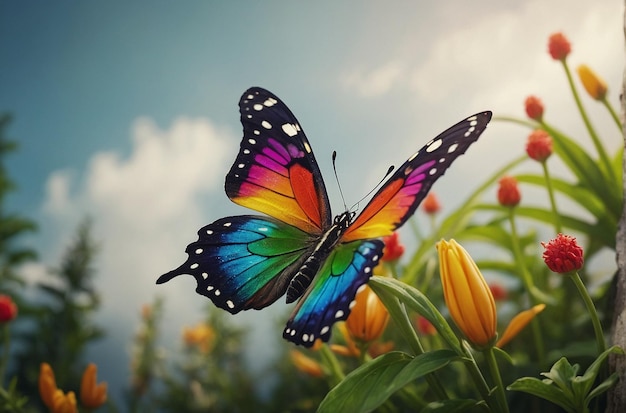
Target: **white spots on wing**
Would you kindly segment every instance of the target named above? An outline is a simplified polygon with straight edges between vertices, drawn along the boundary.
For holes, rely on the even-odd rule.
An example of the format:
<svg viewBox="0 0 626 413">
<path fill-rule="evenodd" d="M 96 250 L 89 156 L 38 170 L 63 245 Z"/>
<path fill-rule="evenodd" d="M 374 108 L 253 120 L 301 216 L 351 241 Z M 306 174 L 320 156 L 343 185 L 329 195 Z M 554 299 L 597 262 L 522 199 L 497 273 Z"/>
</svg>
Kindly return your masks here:
<svg viewBox="0 0 626 413">
<path fill-rule="evenodd" d="M 371 267 L 367 266 L 369 267 L 365 267 L 364 269 L 364 273 L 369 274 L 371 271 Z"/>
<path fill-rule="evenodd" d="M 265 128 L 266 129 L 271 129 L 272 127 L 272 125 L 267 121 L 265 120 L 261 122 L 261 126 Z"/>
<path fill-rule="evenodd" d="M 303 334 L 302 336 L 302 340 L 305 342 L 307 342 L 309 337 L 308 334 Z"/>
<path fill-rule="evenodd" d="M 305 149 L 307 153 L 311 153 L 312 151 L 312 150 L 309 144 L 305 140 L 304 145 Z"/>
<path fill-rule="evenodd" d="M 250 154 L 250 150 L 249 149 L 245 149 L 244 148 L 243 153 L 246 155 Z"/>
<path fill-rule="evenodd" d="M 204 279 L 206 280 L 208 277 L 208 273 L 204 272 L 201 274 Z"/>
<path fill-rule="evenodd" d="M 213 233 L 214 232 L 210 229 L 207 229 L 206 232 L 207 235 L 212 235 Z"/>
<path fill-rule="evenodd" d="M 249 138 L 248 141 L 251 145 L 255 145 L 257 143 L 255 139 L 251 138 Z"/>
<path fill-rule="evenodd" d="M 408 159 L 408 162 L 410 162 L 418 156 L 419 152 L 419 151 L 415 153 Z"/>
<path fill-rule="evenodd" d="M 451 145 L 450 146 L 447 151 L 448 153 L 452 153 L 456 151 L 458 147 L 458 143 L 455 143 Z"/>
<path fill-rule="evenodd" d="M 221 293 L 222 292 L 218 289 L 215 289 L 214 294 L 215 296 L 219 296 Z"/>
<path fill-rule="evenodd" d="M 349 305 L 349 309 L 351 309 L 356 305 L 356 301 L 354 300 L 352 301 L 351 301 Z"/>
<path fill-rule="evenodd" d="M 254 129 L 253 134 L 258 136 L 259 134 L 260 136 L 260 131 L 256 130 L 255 131 Z"/>
<path fill-rule="evenodd" d="M 282 129 L 288 136 L 292 137 L 298 134 L 298 132 L 296 128 L 293 124 L 289 123 L 286 123 L 282 125 Z"/>
<path fill-rule="evenodd" d="M 241 163 L 236 166 L 240 169 L 241 169 L 245 167 L 245 164 Z"/>
<path fill-rule="evenodd" d="M 226 304 L 230 309 L 233 309 L 235 307 L 233 301 L 229 300 L 228 301 L 227 299 Z"/>
<path fill-rule="evenodd" d="M 254 97 L 254 95 L 250 94 L 248 96 L 247 94 L 247 99 L 253 99 Z"/>
<path fill-rule="evenodd" d="M 207 287 L 207 291 L 209 291 L 209 292 L 213 290 L 214 288 L 214 286 L 210 285 L 208 286 Z"/>
<path fill-rule="evenodd" d="M 330 329 L 330 327 L 329 326 L 325 326 L 321 329 L 320 334 L 321 335 L 323 335 L 327 333 Z"/>
<path fill-rule="evenodd" d="M 335 314 L 335 318 L 338 319 L 344 316 L 344 314 L 345 314 L 343 310 L 338 310 Z"/>
<path fill-rule="evenodd" d="M 190 267 L 190 269 L 194 270 L 198 268 L 199 266 L 199 264 L 197 263 L 193 263 Z"/>
<path fill-rule="evenodd" d="M 477 116 L 475 115 L 473 116 L 472 116 L 466 119 L 468 121 L 472 124 L 475 125 L 477 124 Z"/>
<path fill-rule="evenodd" d="M 429 144 L 426 149 L 426 151 L 430 153 L 436 150 L 442 145 L 442 141 L 441 139 L 437 139 Z"/>
<path fill-rule="evenodd" d="M 195 250 L 195 254 L 201 254 L 203 251 L 203 249 L 201 248 L 199 248 Z"/>
<path fill-rule="evenodd" d="M 268 230 L 268 228 L 266 227 L 260 227 L 259 226 L 258 231 L 265 232 L 269 231 Z"/>
<path fill-rule="evenodd" d="M 271 98 L 266 99 L 263 104 L 267 107 L 270 107 L 278 103 L 279 102 L 275 99 L 270 97 Z"/>
<path fill-rule="evenodd" d="M 255 104 L 253 107 L 253 109 L 257 111 L 261 111 L 264 107 L 263 105 L 259 104 Z"/>
<path fill-rule="evenodd" d="M 376 256 L 372 257 L 372 261 L 375 262 L 377 262 L 379 259 L 379 255 L 374 255 Z"/>
<path fill-rule="evenodd" d="M 231 222 L 227 222 L 222 225 L 225 227 L 229 227 L 233 224 Z"/>
<path fill-rule="evenodd" d="M 291 330 L 288 334 L 290 334 L 292 337 L 295 336 L 296 332 L 295 330 Z"/>
<path fill-rule="evenodd" d="M 363 284 L 357 289 L 356 294 L 357 294 L 361 292 L 366 288 L 366 284 Z"/>
<path fill-rule="evenodd" d="M 437 168 L 431 168 L 429 171 L 429 175 L 433 176 L 434 175 L 437 173 Z"/>
<path fill-rule="evenodd" d="M 252 115 L 248 114 L 246 117 L 249 119 L 253 118 L 252 117 Z"/>
</svg>

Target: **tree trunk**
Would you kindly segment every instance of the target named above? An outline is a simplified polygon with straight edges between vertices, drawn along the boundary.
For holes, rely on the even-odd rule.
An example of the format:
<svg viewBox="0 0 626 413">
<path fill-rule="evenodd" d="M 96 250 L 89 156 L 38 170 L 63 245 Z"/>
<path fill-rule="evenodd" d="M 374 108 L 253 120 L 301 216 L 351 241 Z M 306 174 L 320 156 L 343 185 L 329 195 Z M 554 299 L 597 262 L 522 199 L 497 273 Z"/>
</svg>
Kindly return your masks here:
<svg viewBox="0 0 626 413">
<path fill-rule="evenodd" d="M 616 284 L 615 306 L 612 327 L 612 337 L 611 344 L 620 346 L 626 350 L 626 201 L 625 203 L 625 209 L 619 222 L 616 238 L 616 254 L 618 270 Z M 617 372 L 620 379 L 616 386 L 609 390 L 607 412 L 612 413 L 619 413 L 626 412 L 626 357 L 618 355 L 609 355 L 609 361 L 610 373 Z M 626 69 L 623 78 L 622 91 L 620 99 L 621 103 L 622 115 L 626 114 Z M 624 190 L 624 194 L 626 194 L 626 153 L 623 162 Z M 626 122 L 623 122 L 623 131 L 625 147 L 626 147 Z M 624 32 L 626 36 L 626 12 L 624 18 Z"/>
</svg>

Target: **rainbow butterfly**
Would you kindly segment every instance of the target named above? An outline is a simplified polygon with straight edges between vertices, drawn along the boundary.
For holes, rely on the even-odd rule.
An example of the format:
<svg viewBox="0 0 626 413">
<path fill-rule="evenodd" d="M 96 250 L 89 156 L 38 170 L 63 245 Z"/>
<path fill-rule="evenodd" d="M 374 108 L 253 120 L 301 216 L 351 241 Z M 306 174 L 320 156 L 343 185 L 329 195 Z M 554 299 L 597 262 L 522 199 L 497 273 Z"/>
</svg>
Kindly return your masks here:
<svg viewBox="0 0 626 413">
<path fill-rule="evenodd" d="M 233 202 L 263 213 L 268 216 L 245 215 L 222 218 L 198 230 L 199 239 L 187 247 L 188 260 L 179 267 L 159 277 L 158 285 L 182 274 L 189 274 L 195 277 L 197 284 L 196 292 L 211 299 L 215 305 L 233 314 L 243 310 L 264 308 L 285 294 L 288 304 L 299 299 L 287 323 L 282 337 L 297 344 L 310 347 L 316 339 L 329 340 L 333 323 L 347 318 L 357 292 L 368 280 L 382 253 L 384 244 L 379 238 L 391 234 L 411 216 L 433 184 L 446 170 L 483 132 L 491 118 L 491 112 L 483 112 L 467 118 L 443 132 L 405 162 L 382 186 L 358 216 L 349 210 L 333 218 L 324 182 L 309 142 L 294 115 L 278 97 L 263 88 L 253 87 L 242 95 L 239 105 L 244 134 L 239 153 L 225 180 L 225 191 Z"/>
</svg>

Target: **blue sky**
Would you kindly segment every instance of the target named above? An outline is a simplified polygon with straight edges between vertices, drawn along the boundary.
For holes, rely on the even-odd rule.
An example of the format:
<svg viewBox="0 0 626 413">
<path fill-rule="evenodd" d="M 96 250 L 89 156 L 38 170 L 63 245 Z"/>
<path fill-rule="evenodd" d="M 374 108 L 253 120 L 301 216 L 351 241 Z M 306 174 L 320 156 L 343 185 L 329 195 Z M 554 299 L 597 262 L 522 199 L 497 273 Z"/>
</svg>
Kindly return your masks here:
<svg viewBox="0 0 626 413">
<path fill-rule="evenodd" d="M 361 198 L 383 175 L 389 164 L 400 164 L 431 137 L 469 114 L 488 109 L 498 114 L 523 116 L 524 97 L 536 93 L 546 102 L 548 120 L 575 134 L 581 127 L 560 66 L 547 56 L 547 37 L 561 30 L 573 41 L 572 67 L 585 62 L 607 80 L 615 106 L 624 65 L 621 0 L 509 1 L 481 0 L 470 2 L 409 1 L 389 2 L 296 2 L 138 1 L 130 2 L 28 1 L 0 3 L 0 109 L 16 116 L 8 134 L 21 145 L 7 164 L 20 190 L 9 199 L 9 207 L 38 221 L 40 232 L 24 240 L 40 251 L 41 262 L 23 268 L 28 280 L 45 278 L 46 268 L 54 266 L 81 218 L 88 214 L 95 219 L 95 234 L 102 246 L 98 264 L 98 285 L 104 298 L 100 321 L 114 331 L 93 353 L 104 377 L 125 377 L 126 356 L 140 306 L 159 294 L 166 298 L 166 333 L 175 338 L 183 326 L 197 323 L 204 298 L 194 295 L 192 278 L 156 287 L 155 278 L 184 261 L 184 247 L 196 238 L 197 228 L 222 216 L 241 212 L 223 193 L 223 179 L 236 153 L 241 135 L 237 103 L 242 91 L 255 84 L 272 90 L 290 106 L 307 133 L 323 171 L 336 211 L 342 205 L 332 178 L 330 153 L 339 151 L 338 170 L 348 205 Z M 522 152 L 527 130 L 495 122 L 483 137 L 434 187 L 445 205 L 457 205 L 476 183 Z M 586 101 L 611 147 L 618 148 L 621 142 L 605 112 Z M 234 317 L 275 329 L 275 323 L 261 312 Z M 272 337 L 261 330 L 255 337 L 270 343 L 282 331 L 277 328 Z"/>
</svg>

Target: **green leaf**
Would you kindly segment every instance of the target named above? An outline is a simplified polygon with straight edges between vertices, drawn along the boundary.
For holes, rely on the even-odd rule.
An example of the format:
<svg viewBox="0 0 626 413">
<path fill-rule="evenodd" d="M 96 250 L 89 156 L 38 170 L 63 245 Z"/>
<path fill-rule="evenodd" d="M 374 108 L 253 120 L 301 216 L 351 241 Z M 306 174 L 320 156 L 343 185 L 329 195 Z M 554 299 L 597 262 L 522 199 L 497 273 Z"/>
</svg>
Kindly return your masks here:
<svg viewBox="0 0 626 413">
<path fill-rule="evenodd" d="M 550 379 L 564 392 L 569 396 L 573 396 L 571 385 L 571 382 L 575 376 L 580 366 L 578 364 L 572 365 L 569 362 L 566 357 L 561 357 L 552 367 L 548 373 L 540 373 Z"/>
<path fill-rule="evenodd" d="M 587 396 L 584 401 L 585 405 L 589 405 L 592 399 L 604 393 L 616 384 L 619 379 L 619 373 L 614 373 L 593 389 Z"/>
<path fill-rule="evenodd" d="M 562 392 L 559 388 L 552 385 L 550 380 L 543 381 L 536 378 L 528 377 L 524 377 L 517 380 L 507 387 L 508 390 L 516 391 L 520 391 L 531 394 L 549 401 L 558 405 L 569 412 L 575 412 L 576 408 L 573 404 L 571 399 Z"/>
<path fill-rule="evenodd" d="M 448 350 L 439 350 L 425 353 L 414 358 L 405 353 L 399 352 L 393 352 L 387 353 L 361 366 L 350 373 L 335 387 L 328 393 L 318 408 L 318 412 L 369 412 L 381 405 L 395 392 L 414 380 L 440 369 L 455 360 L 459 359 L 455 352 Z"/>
<path fill-rule="evenodd" d="M 463 350 L 458 338 L 445 319 L 431 301 L 423 294 L 418 290 L 411 286 L 393 278 L 377 276 L 370 277 L 368 285 L 376 292 L 381 289 L 386 292 L 395 296 L 409 308 L 426 318 L 437 330 L 440 335 L 448 344 L 452 348 L 459 354 L 463 354 Z"/>
<path fill-rule="evenodd" d="M 623 350 L 618 346 L 612 346 L 599 355 L 596 359 L 588 368 L 585 372 L 581 379 L 585 385 L 583 389 L 584 393 L 582 394 L 585 395 L 589 392 L 599 373 L 602 365 L 610 353 L 619 354 L 624 354 Z"/>
</svg>

